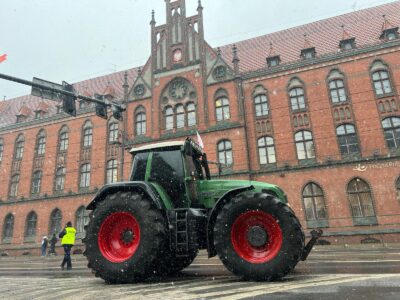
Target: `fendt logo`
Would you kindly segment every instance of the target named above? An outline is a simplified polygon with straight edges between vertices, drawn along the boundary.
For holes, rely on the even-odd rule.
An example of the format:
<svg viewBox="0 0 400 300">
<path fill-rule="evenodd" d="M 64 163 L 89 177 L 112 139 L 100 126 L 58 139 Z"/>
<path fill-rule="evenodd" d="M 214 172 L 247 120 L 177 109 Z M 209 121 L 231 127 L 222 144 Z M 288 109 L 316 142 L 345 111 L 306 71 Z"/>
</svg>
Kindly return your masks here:
<svg viewBox="0 0 400 300">
<path fill-rule="evenodd" d="M 0 55 L 0 63 L 1 63 L 7 59 L 7 54 L 4 54 Z"/>
</svg>

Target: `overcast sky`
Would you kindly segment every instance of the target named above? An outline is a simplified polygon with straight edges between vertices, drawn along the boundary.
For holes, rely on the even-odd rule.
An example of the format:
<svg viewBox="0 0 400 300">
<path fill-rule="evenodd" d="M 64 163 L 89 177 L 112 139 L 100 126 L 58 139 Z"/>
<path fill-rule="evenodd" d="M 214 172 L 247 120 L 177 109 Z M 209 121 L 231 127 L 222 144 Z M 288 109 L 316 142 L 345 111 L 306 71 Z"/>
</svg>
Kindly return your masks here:
<svg viewBox="0 0 400 300">
<path fill-rule="evenodd" d="M 8 54 L 8 59 L 0 65 L 0 73 L 31 80 L 33 76 L 59 83 L 63 80 L 71 83 L 143 65 L 150 54 L 150 18 L 152 8 L 156 11 L 157 25 L 165 23 L 165 0 L 0 0 L 0 55 L 4 53 Z M 203 0 L 205 31 L 205 39 L 214 47 L 265 34 L 341 14 L 394 1 L 390 0 L 261 0 Z M 9 82 L 0 79 L 0 102 L 5 95 L 7 99 L 31 93 L 29 87 Z M 196 14 L 197 0 L 187 0 L 187 15 Z"/>
</svg>

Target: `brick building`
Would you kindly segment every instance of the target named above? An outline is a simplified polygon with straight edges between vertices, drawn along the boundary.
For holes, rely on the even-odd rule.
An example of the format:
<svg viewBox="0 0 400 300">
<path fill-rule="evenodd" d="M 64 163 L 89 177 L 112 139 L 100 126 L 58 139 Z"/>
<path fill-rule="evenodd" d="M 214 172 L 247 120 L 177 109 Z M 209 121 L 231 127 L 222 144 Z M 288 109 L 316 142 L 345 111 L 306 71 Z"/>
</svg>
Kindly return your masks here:
<svg viewBox="0 0 400 300">
<path fill-rule="evenodd" d="M 325 228 L 325 240 L 334 243 L 371 241 L 400 242 L 400 101 L 398 92 L 400 77 L 399 1 L 335 17 L 216 48 L 212 48 L 204 39 L 203 8 L 200 2 L 196 15 L 187 18 L 184 0 L 166 1 L 167 23 L 157 26 L 153 12 L 151 23 L 151 55 L 144 66 L 76 83 L 73 87 L 83 95 L 102 95 L 107 98 L 126 102 L 127 110 L 123 121 L 101 119 L 94 115 L 94 106 L 79 101 L 77 117 L 72 118 L 61 112 L 58 103 L 31 96 L 25 96 L 0 102 L 0 252 L 14 252 L 35 251 L 42 236 L 58 231 L 66 221 L 72 220 L 80 233 L 87 217 L 84 207 L 103 184 L 128 178 L 131 161 L 129 147 L 157 141 L 177 140 L 200 133 L 210 160 L 226 163 L 222 176 L 226 178 L 240 178 L 270 182 L 280 185 L 287 193 L 290 204 L 306 229 Z"/>
</svg>

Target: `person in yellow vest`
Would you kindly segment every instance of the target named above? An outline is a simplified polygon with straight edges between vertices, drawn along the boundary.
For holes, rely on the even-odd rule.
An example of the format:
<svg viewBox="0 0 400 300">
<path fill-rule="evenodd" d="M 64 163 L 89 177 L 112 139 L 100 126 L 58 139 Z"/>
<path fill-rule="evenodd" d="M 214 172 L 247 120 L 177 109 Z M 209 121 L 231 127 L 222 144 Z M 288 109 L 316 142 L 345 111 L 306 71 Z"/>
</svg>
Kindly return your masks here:
<svg viewBox="0 0 400 300">
<path fill-rule="evenodd" d="M 59 236 L 62 240 L 61 241 L 61 245 L 63 246 L 64 250 L 64 256 L 63 260 L 61 264 L 61 269 L 64 270 L 64 267 L 66 263 L 67 265 L 67 270 L 71 270 L 72 268 L 72 264 L 70 255 L 71 253 L 71 249 L 73 246 L 75 242 L 76 229 L 72 227 L 72 223 L 70 222 L 71 221 L 67 222 L 66 227 L 60 232 Z"/>
</svg>

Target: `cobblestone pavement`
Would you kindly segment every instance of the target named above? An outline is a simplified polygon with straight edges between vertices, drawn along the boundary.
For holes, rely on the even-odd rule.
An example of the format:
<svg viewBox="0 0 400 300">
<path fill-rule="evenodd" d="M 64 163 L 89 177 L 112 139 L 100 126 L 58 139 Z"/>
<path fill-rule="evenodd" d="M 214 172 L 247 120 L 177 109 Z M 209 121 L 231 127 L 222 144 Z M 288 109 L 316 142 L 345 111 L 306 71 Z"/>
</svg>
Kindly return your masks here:
<svg viewBox="0 0 400 300">
<path fill-rule="evenodd" d="M 221 264 L 217 258 L 208 260 L 202 252 L 194 263 L 177 277 L 164 279 L 160 282 L 120 285 L 107 285 L 100 279 L 94 278 L 86 267 L 84 258 L 80 256 L 74 256 L 74 270 L 70 272 L 59 270 L 58 265 L 61 257 L 53 258 L 0 258 L 0 294 L 2 299 L 322 299 L 399 299 L 400 291 L 400 252 L 396 250 L 372 250 L 368 251 L 314 251 L 307 262 L 300 262 L 294 273 L 280 281 L 271 283 L 261 282 L 246 282 L 230 274 Z"/>
</svg>

